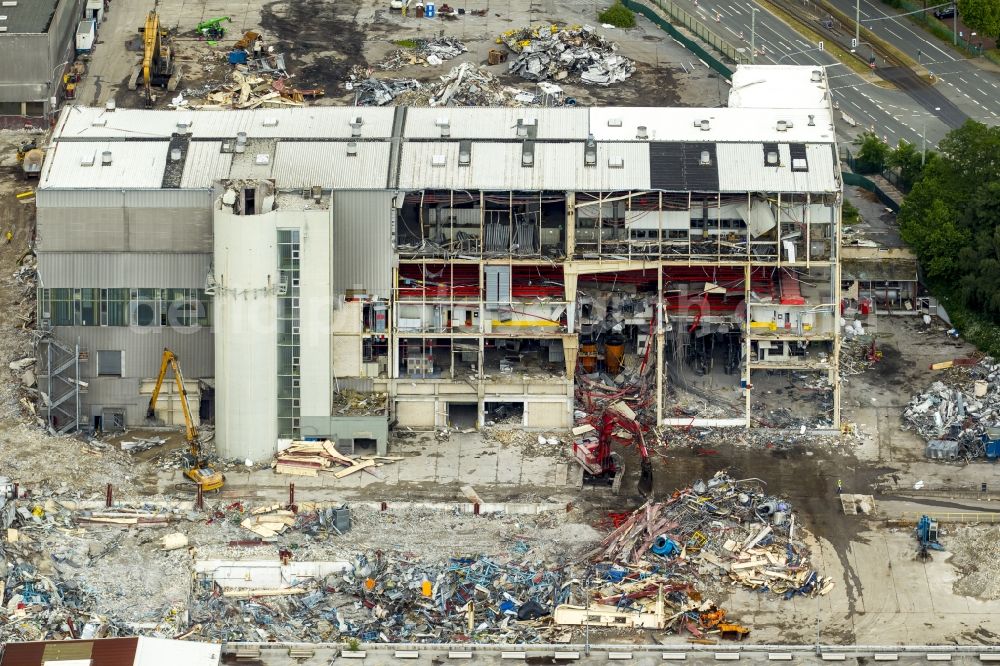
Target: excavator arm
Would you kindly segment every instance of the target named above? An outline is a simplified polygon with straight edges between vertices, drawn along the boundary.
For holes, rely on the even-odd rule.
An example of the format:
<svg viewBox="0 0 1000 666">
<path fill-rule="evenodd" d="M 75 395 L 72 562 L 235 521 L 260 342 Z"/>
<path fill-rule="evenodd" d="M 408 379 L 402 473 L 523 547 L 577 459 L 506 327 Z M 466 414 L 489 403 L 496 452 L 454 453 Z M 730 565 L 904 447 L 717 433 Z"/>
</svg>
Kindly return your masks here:
<svg viewBox="0 0 1000 666">
<path fill-rule="evenodd" d="M 154 60 L 159 57 L 160 49 L 160 28 L 158 15 L 154 10 L 147 15 L 143 31 L 144 45 L 144 50 L 142 64 L 142 78 L 145 91 L 148 99 L 151 93 L 152 76 L 153 72 Z"/>
<path fill-rule="evenodd" d="M 161 360 L 160 370 L 150 400 L 147 410 L 147 419 L 155 419 L 155 409 L 158 399 L 168 368 L 173 370 L 176 385 L 185 421 L 186 433 L 186 440 L 191 448 L 192 455 L 198 456 L 197 437 L 192 417 L 189 407 L 183 378 L 177 357 L 171 350 L 165 348 Z"/>
</svg>

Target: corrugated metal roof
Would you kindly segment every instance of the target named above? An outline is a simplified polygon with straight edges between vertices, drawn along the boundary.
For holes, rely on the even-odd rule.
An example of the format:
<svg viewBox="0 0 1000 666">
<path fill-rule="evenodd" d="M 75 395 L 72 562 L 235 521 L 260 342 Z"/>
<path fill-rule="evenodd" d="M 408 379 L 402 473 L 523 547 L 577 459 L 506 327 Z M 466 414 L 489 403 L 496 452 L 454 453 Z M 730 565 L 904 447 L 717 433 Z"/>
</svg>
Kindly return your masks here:
<svg viewBox="0 0 1000 666">
<path fill-rule="evenodd" d="M 20 643 L 7 643 L 4 648 L 0 666 L 40 666 L 47 661 L 54 662 L 76 659 L 90 659 L 93 666 L 134 666 L 139 638 L 130 638 L 112 638 L 89 641 L 74 640 L 58 641 L 43 641 Z"/>
<path fill-rule="evenodd" d="M 716 145 L 720 191 L 731 192 L 761 191 L 766 192 L 834 192 L 839 190 L 839 182 L 835 171 L 832 147 L 825 144 L 807 145 L 808 171 L 793 171 L 791 167 L 790 151 L 787 143 L 778 144 L 779 166 L 764 166 L 764 145 L 760 143 L 721 143 Z"/>
<path fill-rule="evenodd" d="M 597 144 L 597 164 L 592 167 L 584 166 L 585 143 L 534 143 L 534 164 L 531 168 L 522 166 L 522 143 L 473 142 L 471 148 L 471 164 L 467 167 L 458 166 L 459 141 L 442 142 L 418 142 L 405 144 L 402 151 L 399 187 L 409 189 L 560 190 L 599 190 L 648 189 L 650 180 L 648 143 L 617 143 Z M 621 158 L 622 166 L 615 169 L 608 164 L 611 158 Z M 433 166 L 433 158 L 444 155 L 445 166 Z"/>
<path fill-rule="evenodd" d="M 160 188 L 166 163 L 169 141 L 136 142 L 122 143 L 118 142 L 96 141 L 92 142 L 58 142 L 51 147 L 44 162 L 39 187 L 82 188 Z M 111 165 L 102 165 L 103 151 L 111 151 Z M 93 166 L 85 166 L 81 163 L 86 160 Z"/>
<path fill-rule="evenodd" d="M 189 146 L 180 185 L 181 188 L 209 188 L 217 180 L 227 178 L 230 172 L 233 154 L 221 152 L 221 142 L 215 141 L 192 141 Z"/>
<path fill-rule="evenodd" d="M 212 254 L 199 253 L 95 252 L 38 252 L 39 285 L 46 288 L 67 288 L 78 287 L 101 288 L 146 288 L 161 287 L 203 289 L 212 260 Z"/>
<path fill-rule="evenodd" d="M 356 155 L 348 156 L 348 142 L 297 142 L 279 142 L 276 151 L 272 173 L 279 188 L 297 188 L 321 185 L 325 188 L 346 189 L 382 189 L 386 187 L 391 147 L 390 142 L 374 141 L 356 142 Z"/>
<path fill-rule="evenodd" d="M 233 154 L 228 178 L 236 180 L 241 179 L 267 179 L 272 177 L 276 151 L 278 142 L 266 139 L 252 139 L 247 142 L 245 152 Z"/>
<path fill-rule="evenodd" d="M 536 123 L 536 138 L 540 140 L 547 139 L 574 139 L 583 140 L 587 138 L 589 122 L 589 110 L 582 107 L 544 108 L 443 107 L 439 108 L 408 108 L 403 134 L 408 139 L 441 137 L 441 127 L 437 124 L 439 120 L 447 120 L 451 139 L 518 139 L 516 131 L 518 119 Z"/>
<path fill-rule="evenodd" d="M 41 34 L 47 32 L 59 1 L 60 0 L 23 0 L 15 6 L 3 6 L 1 12 L 7 19 L 0 24 L 7 27 L 6 33 L 0 33 L 0 35 L 20 33 L 25 34 Z"/>
<path fill-rule="evenodd" d="M 363 138 L 388 138 L 391 134 L 395 109 L 389 108 L 317 106 L 275 109 L 221 110 L 216 111 L 121 109 L 109 112 L 102 108 L 71 106 L 64 109 L 53 136 L 57 140 L 67 140 L 105 138 L 167 138 L 178 130 L 178 123 L 187 122 L 193 139 L 235 138 L 238 132 L 246 132 L 249 138 L 348 138 L 352 136 L 351 120 L 360 116 L 362 120 L 361 133 Z"/>
<path fill-rule="evenodd" d="M 835 136 L 828 109 L 689 108 L 648 108 L 590 107 L 590 132 L 599 141 L 637 141 L 640 134 L 637 128 L 645 126 L 649 141 L 698 142 L 778 141 L 808 143 L 835 142 Z M 779 119 L 791 124 L 783 132 L 777 129 Z M 701 120 L 709 120 L 708 130 L 701 129 Z M 810 114 L 814 124 L 810 127 Z"/>
</svg>

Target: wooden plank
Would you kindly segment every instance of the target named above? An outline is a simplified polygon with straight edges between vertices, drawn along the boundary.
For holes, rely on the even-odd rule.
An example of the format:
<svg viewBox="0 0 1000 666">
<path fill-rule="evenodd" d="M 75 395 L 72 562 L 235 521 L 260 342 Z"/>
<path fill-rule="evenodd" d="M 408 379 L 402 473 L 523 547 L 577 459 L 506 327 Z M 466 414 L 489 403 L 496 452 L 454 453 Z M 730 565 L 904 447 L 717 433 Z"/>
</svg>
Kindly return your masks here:
<svg viewBox="0 0 1000 666">
<path fill-rule="evenodd" d="M 352 466 L 335 473 L 335 478 L 343 478 L 349 475 L 375 465 L 374 461 L 368 460 L 370 461 L 363 461 Z"/>
<path fill-rule="evenodd" d="M 223 591 L 223 597 L 240 598 L 279 596 L 285 596 L 306 594 L 306 590 L 302 588 L 286 588 L 282 589 L 232 589 Z"/>
</svg>

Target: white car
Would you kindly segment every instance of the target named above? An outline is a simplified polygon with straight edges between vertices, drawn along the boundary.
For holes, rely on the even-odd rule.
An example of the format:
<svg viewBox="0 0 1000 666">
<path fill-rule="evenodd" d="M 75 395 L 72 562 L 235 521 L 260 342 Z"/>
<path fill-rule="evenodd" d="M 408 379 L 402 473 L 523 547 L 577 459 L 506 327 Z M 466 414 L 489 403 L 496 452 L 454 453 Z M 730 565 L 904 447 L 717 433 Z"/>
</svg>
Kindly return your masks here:
<svg viewBox="0 0 1000 666">
<path fill-rule="evenodd" d="M 403 6 L 403 0 L 390 0 L 390 8 L 394 10 L 401 10 Z"/>
</svg>

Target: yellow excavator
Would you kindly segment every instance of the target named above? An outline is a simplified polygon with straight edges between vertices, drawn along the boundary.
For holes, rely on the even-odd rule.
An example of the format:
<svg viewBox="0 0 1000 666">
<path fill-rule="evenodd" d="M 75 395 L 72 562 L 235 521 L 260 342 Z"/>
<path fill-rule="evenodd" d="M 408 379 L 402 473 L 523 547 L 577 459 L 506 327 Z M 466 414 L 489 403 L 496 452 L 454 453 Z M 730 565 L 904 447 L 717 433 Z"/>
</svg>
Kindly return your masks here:
<svg viewBox="0 0 1000 666">
<path fill-rule="evenodd" d="M 225 481 L 224 475 L 213 469 L 203 455 L 188 403 L 183 377 L 177 356 L 166 347 L 163 351 L 159 374 L 150 399 L 147 411 L 147 419 L 151 420 L 155 419 L 155 408 L 168 368 L 172 368 L 186 427 L 186 439 L 189 451 L 184 455 L 185 468 L 184 475 L 201 487 L 203 491 L 214 491 L 222 488 Z"/>
<path fill-rule="evenodd" d="M 171 50 L 166 41 L 168 32 L 162 29 L 156 9 L 148 13 L 144 26 L 138 30 L 142 33 L 143 51 L 142 61 L 133 71 L 128 83 L 129 90 L 136 90 L 141 82 L 148 107 L 154 100 L 152 86 L 164 87 L 169 92 L 175 91 L 180 79 L 176 73 Z"/>
</svg>

